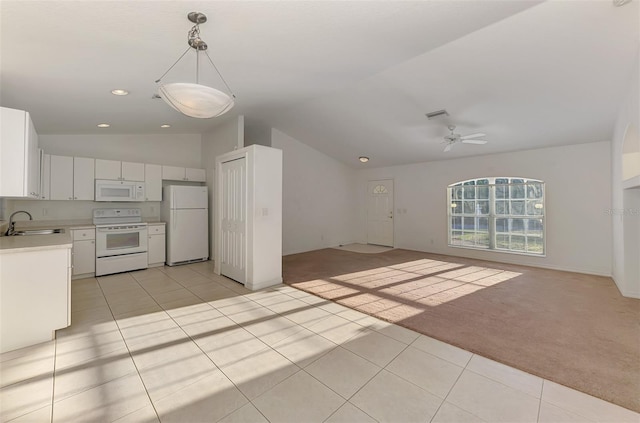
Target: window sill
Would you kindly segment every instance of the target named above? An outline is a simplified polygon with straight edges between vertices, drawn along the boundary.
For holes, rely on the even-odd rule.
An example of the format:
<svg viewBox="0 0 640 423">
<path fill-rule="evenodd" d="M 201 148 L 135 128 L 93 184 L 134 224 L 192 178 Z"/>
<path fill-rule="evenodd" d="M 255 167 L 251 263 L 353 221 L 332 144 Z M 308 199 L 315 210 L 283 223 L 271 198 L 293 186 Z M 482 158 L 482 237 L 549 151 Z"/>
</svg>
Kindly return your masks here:
<svg viewBox="0 0 640 423">
<path fill-rule="evenodd" d="M 547 253 L 539 254 L 525 252 L 502 250 L 485 248 L 466 246 L 454 245 L 448 244 L 448 247 L 462 249 L 470 250 L 487 252 L 494 253 L 502 253 L 506 254 L 519 255 L 533 257 L 545 258 Z"/>
</svg>

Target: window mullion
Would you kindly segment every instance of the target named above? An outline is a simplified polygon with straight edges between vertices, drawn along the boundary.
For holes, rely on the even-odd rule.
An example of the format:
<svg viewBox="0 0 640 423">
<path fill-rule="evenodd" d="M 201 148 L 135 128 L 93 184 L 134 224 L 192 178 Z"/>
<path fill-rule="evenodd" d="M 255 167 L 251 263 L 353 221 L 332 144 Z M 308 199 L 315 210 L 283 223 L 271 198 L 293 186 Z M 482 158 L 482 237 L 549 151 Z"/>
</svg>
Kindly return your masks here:
<svg viewBox="0 0 640 423">
<path fill-rule="evenodd" d="M 496 221 L 495 198 L 495 184 L 490 184 L 489 187 L 489 244 L 489 248 L 493 250 L 496 246 Z"/>
</svg>

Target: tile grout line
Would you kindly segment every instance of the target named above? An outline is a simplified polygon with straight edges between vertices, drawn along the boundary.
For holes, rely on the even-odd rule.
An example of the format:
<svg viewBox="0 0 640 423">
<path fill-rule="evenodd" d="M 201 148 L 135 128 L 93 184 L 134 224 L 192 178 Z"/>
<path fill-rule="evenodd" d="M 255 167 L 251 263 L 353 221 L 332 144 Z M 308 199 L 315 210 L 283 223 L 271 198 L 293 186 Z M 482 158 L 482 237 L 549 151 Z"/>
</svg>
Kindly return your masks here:
<svg viewBox="0 0 640 423">
<path fill-rule="evenodd" d="M 151 398 L 146 385 L 141 375 L 137 365 L 134 360 L 132 355 L 128 344 L 125 338 L 122 333 L 121 329 L 111 307 L 102 287 L 101 283 L 96 279 L 98 286 L 104 297 L 114 322 L 116 325 L 126 348 L 133 365 L 136 370 L 137 375 L 145 390 L 145 392 L 150 403 L 159 422 L 160 420 L 159 415 L 153 402 Z M 131 278 L 131 279 L 143 289 L 137 280 L 129 272 L 127 273 Z M 135 410 L 131 413 L 128 413 L 128 415 L 141 409 L 145 407 L 141 407 L 140 409 Z M 125 417 L 125 415 L 120 417 Z"/>
<path fill-rule="evenodd" d="M 518 392 L 518 393 L 523 394 L 535 399 L 540 399 L 543 397 L 537 398 L 534 395 L 519 388 L 514 387 L 494 378 L 465 367 L 465 371 L 466 370 L 476 375 L 480 376 L 505 387 Z M 533 375 L 529 373 L 523 372 L 532 376 L 540 379 L 544 382 L 545 379 L 538 376 Z M 520 370 L 507 365 L 497 362 L 496 363 L 500 364 L 516 370 Z M 474 353 L 472 354 L 483 358 L 488 360 L 492 360 L 485 357 Z"/>
<path fill-rule="evenodd" d="M 377 366 L 381 368 L 359 388 L 350 396 L 346 399 L 344 403 L 329 416 L 325 420 L 325 421 L 329 418 L 334 414 L 347 403 L 348 403 L 376 421 L 379 421 L 373 417 L 363 410 L 356 405 L 349 401 L 353 398 L 366 386 L 383 371 L 387 370 L 386 371 L 395 375 L 396 374 L 385 369 L 389 364 L 410 346 L 410 344 L 407 344 L 404 349 L 401 350 L 387 365 L 383 366 Z M 332 391 L 342 398 L 344 397 L 325 384 L 325 383 L 316 378 L 311 374 L 305 371 L 307 374 Z M 360 356 L 354 353 L 338 344 L 337 347 L 341 347 L 347 351 L 352 353 L 360 357 Z M 424 390 L 424 389 L 419 387 L 420 389 Z M 332 351 L 336 349 L 334 348 Z"/>
<path fill-rule="evenodd" d="M 158 303 L 155 299 L 153 299 L 158 305 L 180 329 L 189 339 L 204 356 L 214 365 L 217 370 L 221 372 L 224 376 L 238 391 L 247 401 L 247 402 L 240 407 L 232 411 L 226 415 L 220 418 L 222 419 L 235 412 L 241 408 L 248 403 L 250 403 L 257 409 L 250 399 L 241 391 L 234 381 L 229 378 L 229 377 L 211 358 L 195 341 L 169 313 L 165 310 L 163 306 Z M 178 281 L 174 279 L 169 275 L 163 272 L 166 276 L 182 286 L 205 303 L 213 310 L 219 311 L 213 306 L 183 285 Z M 192 385 L 205 378 L 207 376 L 204 376 L 181 388 L 177 392 L 182 390 Z M 151 296 L 147 290 L 141 285 L 140 285 L 142 289 L 146 292 Z M 218 284 L 215 280 L 211 279 L 211 282 Z M 151 398 L 149 398 L 153 406 L 155 411 L 155 406 L 151 400 Z M 159 416 L 156 410 L 156 414 L 158 417 L 159 422 L 160 420 Z M 224 316 L 227 316 L 223 313 L 220 313 Z M 138 281 L 133 277 L 136 282 Z M 167 396 L 160 399 L 166 398 Z M 258 409 L 259 413 L 261 411 Z M 146 384 L 145 389 L 146 391 Z M 134 363 L 135 366 L 135 360 Z"/>
<path fill-rule="evenodd" d="M 467 369 L 467 367 L 473 357 L 473 355 L 478 355 L 474 353 L 471 353 L 472 355 L 463 368 L 463 370 L 458 377 L 452 386 L 440 405 L 436 411 L 437 412 L 441 407 L 442 406 L 460 377 L 461 377 L 463 372 L 466 370 L 473 373 L 486 378 L 492 381 L 523 394 L 527 395 L 534 398 L 531 394 L 520 389 L 507 385 L 504 383 L 493 378 L 474 371 L 470 369 Z M 410 383 L 426 391 L 427 392 L 432 393 L 421 387 L 399 375 L 398 375 L 390 370 L 385 369 L 392 362 L 390 362 L 383 368 L 389 372 L 405 381 Z M 457 366 L 460 367 L 459 365 L 450 361 L 437 356 L 429 352 L 425 351 L 422 350 L 416 347 L 412 347 L 417 349 L 420 351 L 437 358 L 445 361 L 449 363 Z M 420 334 L 419 332 L 419 336 L 406 347 L 413 346 L 413 344 L 418 338 L 419 340 L 420 335 L 429 337 L 427 336 L 429 335 Z M 375 318 L 384 322 L 386 321 L 382 320 L 375 316 L 364 313 L 362 314 L 364 314 L 370 317 Z M 393 339 L 399 342 L 401 342 L 394 338 L 392 338 L 379 332 L 374 330 L 377 333 L 381 335 L 386 336 L 391 339 Z M 363 326 L 356 322 L 345 318 L 345 320 L 349 320 L 349 321 L 360 325 L 361 326 L 366 328 L 366 326 Z M 394 357 L 394 360 L 399 355 L 407 349 L 405 347 L 399 354 Z M 325 301 L 329 301 L 338 304 L 335 301 L 318 297 L 324 299 Z M 352 310 L 357 311 L 361 313 L 362 313 L 361 311 L 349 308 L 350 307 L 342 306 Z M 313 295 L 317 297 L 318 296 L 310 292 L 304 291 L 302 291 L 312 295 Z M 542 401 L 542 397 L 540 396 L 539 400 Z M 370 361 L 363 357 L 361 357 L 368 361 Z M 445 344 L 450 345 L 452 344 L 445 343 Z M 532 375 L 532 376 L 537 377 L 539 376 Z M 338 315 L 334 313 L 333 313 L 333 315 Z M 388 322 L 386 322 L 392 324 L 394 323 Z M 436 339 L 437 341 L 436 337 L 431 339 Z M 412 329 L 404 328 L 410 330 Z M 317 334 L 321 336 L 323 335 L 319 334 Z M 476 415 L 472 413 L 471 412 L 474 416 Z M 340 317 L 342 316 L 337 316 Z M 444 341 L 439 341 L 442 342 Z M 482 357 L 485 358 L 487 357 Z M 510 367 L 512 366 L 507 366 Z M 464 410 L 467 411 L 469 410 Z M 434 416 L 435 418 L 435 413 Z"/>
<path fill-rule="evenodd" d="M 544 389 L 545 379 L 542 379 L 542 381 L 540 391 L 540 397 L 538 405 L 538 410 L 536 422 L 538 422 L 540 421 L 540 417 L 542 402 L 542 398 Z"/>
<path fill-rule="evenodd" d="M 54 341 L 54 359 L 52 375 L 52 385 L 51 404 L 50 419 L 50 423 L 53 423 L 54 408 L 55 400 L 56 368 L 57 360 L 57 340 L 58 342 L 57 336 L 55 336 Z"/>
<path fill-rule="evenodd" d="M 298 367 L 298 371 L 287 377 L 256 397 L 255 400 L 256 400 L 283 383 L 299 373 L 302 372 L 309 376 L 331 391 L 335 393 L 339 397 L 344 399 L 344 397 L 328 386 L 321 381 L 316 378 L 308 372 L 302 367 L 299 366 L 280 353 L 272 346 L 265 343 L 266 346 L 278 354 L 295 366 Z M 272 310 L 267 306 L 263 305 L 252 298 L 248 298 L 248 300 L 253 302 L 259 306 L 266 309 L 275 314 L 288 320 L 292 323 L 304 329 L 308 330 L 317 335 L 322 337 L 335 344 L 336 346 L 326 353 L 318 357 L 313 361 L 306 366 L 308 366 L 320 359 L 330 352 L 341 346 L 340 344 L 336 344 L 332 341 L 327 338 L 322 336 L 322 335 L 312 331 L 299 324 L 288 319 L 280 313 Z M 345 404 L 350 401 L 346 398 L 345 401 L 332 413 L 326 418 L 328 419 L 332 415 Z M 249 402 L 268 420 L 260 410 L 253 402 L 253 400 L 249 399 Z M 336 314 L 326 311 L 330 314 L 318 321 L 321 321 L 335 315 Z M 285 293 L 279 292 L 273 296 L 280 295 L 285 295 L 293 299 L 298 299 L 293 297 L 292 297 Z M 277 342 L 285 341 L 284 340 L 296 335 L 299 331 L 286 337 Z M 381 368 L 377 373 L 372 376 L 363 386 L 365 385 L 379 373 L 383 369 Z M 249 333 L 257 339 L 259 340 L 261 339 L 250 332 Z M 312 304 L 304 303 L 310 306 L 317 306 Z M 264 291 L 267 292 L 275 292 L 273 291 Z M 238 326 L 243 327 L 242 324 Z M 261 292 L 259 291 L 253 291 L 256 292 Z M 344 349 L 349 352 L 351 351 Z"/>
<path fill-rule="evenodd" d="M 464 372 L 466 370 L 468 365 L 475 354 L 472 354 L 472 355 L 467 362 L 447 393 L 447 394 L 443 399 L 441 403 L 430 420 L 430 423 L 434 419 L 439 411 L 445 403 L 448 397 L 453 390 L 456 385 Z M 484 421 L 484 419 L 483 419 L 471 412 L 461 407 L 458 408 L 460 408 L 479 418 Z M 456 407 L 458 407 L 457 404 Z"/>
</svg>

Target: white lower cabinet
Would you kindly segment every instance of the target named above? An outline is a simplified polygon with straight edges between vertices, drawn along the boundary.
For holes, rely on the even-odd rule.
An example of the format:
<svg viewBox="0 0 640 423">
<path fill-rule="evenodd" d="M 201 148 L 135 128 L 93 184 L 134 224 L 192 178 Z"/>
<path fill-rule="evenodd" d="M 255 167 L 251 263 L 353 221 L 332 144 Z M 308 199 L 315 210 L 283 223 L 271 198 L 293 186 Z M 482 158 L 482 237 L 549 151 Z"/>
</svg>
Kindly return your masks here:
<svg viewBox="0 0 640 423">
<path fill-rule="evenodd" d="M 95 229 L 77 229 L 72 231 L 73 241 L 72 264 L 72 274 L 73 278 L 78 278 L 95 274 L 96 253 L 95 242 Z"/>
<path fill-rule="evenodd" d="M 166 258 L 165 223 L 161 223 L 159 224 L 148 224 L 148 267 L 154 267 L 164 265 Z"/>
<path fill-rule="evenodd" d="M 66 247 L 32 251 L 4 253 L 0 254 L 0 353 L 48 341 L 54 338 L 56 330 L 71 325 L 70 249 Z"/>
</svg>

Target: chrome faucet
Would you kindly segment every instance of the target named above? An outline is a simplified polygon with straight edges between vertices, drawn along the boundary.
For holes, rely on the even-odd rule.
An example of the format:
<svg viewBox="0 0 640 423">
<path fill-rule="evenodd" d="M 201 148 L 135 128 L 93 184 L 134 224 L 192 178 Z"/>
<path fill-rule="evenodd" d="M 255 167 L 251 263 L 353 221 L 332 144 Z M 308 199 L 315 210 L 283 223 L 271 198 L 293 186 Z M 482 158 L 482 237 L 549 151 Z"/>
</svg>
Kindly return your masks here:
<svg viewBox="0 0 640 423">
<path fill-rule="evenodd" d="M 19 213 L 24 213 L 28 215 L 29 219 L 29 220 L 33 220 L 32 216 L 29 212 L 25 211 L 15 211 L 10 215 L 9 222 L 9 227 L 5 234 L 7 236 L 11 236 L 15 231 L 15 223 L 13 220 L 14 215 L 18 214 Z"/>
</svg>

